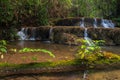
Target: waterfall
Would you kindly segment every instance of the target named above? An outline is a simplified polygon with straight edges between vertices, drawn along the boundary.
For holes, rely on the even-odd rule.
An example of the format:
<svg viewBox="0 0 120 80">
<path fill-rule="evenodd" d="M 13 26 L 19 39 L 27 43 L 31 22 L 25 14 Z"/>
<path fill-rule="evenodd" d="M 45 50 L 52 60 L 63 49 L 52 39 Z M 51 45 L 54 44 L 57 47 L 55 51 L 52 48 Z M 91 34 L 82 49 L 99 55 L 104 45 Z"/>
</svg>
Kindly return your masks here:
<svg viewBox="0 0 120 80">
<path fill-rule="evenodd" d="M 97 28 L 97 21 L 95 17 L 94 19 L 94 23 L 93 24 L 94 28 Z"/>
<path fill-rule="evenodd" d="M 115 25 L 114 24 L 111 20 L 103 19 L 101 21 L 101 25 L 105 28 L 114 28 Z"/>
<path fill-rule="evenodd" d="M 22 28 L 20 32 L 19 30 L 17 34 L 19 36 L 19 40 L 25 40 L 26 38 L 26 36 L 24 32 L 25 28 Z"/>
<path fill-rule="evenodd" d="M 84 33 L 84 38 L 89 46 L 94 46 L 95 45 L 92 40 L 92 38 L 91 40 L 88 36 L 88 33 L 87 28 L 85 28 Z"/>
<path fill-rule="evenodd" d="M 22 28 L 20 32 L 19 30 L 17 34 L 19 37 L 18 41 L 19 40 L 36 40 L 36 28 Z"/>
<path fill-rule="evenodd" d="M 82 19 L 82 21 L 80 21 L 80 27 L 85 28 L 84 20 L 84 16 Z"/>
<path fill-rule="evenodd" d="M 20 31 L 19 30 L 17 34 L 19 36 L 19 39 L 18 40 L 33 40 L 34 41 L 34 40 L 43 40 L 44 41 L 44 40 L 49 42 L 53 40 L 53 27 L 50 27 L 50 29 L 48 30 L 49 32 L 45 32 L 41 30 L 40 28 L 37 27 L 24 27 L 24 28 L 21 28 L 21 30 Z M 42 27 L 41 27 L 42 28 Z M 42 33 L 42 34 L 41 34 Z"/>
<path fill-rule="evenodd" d="M 101 23 L 104 28 L 109 28 L 109 25 L 107 20 L 103 19 L 102 18 L 102 23 Z"/>
<path fill-rule="evenodd" d="M 112 29 L 113 27 L 114 29 L 115 25 L 112 21 L 113 20 L 109 20 L 109 24 Z"/>
<path fill-rule="evenodd" d="M 88 37 L 87 28 L 85 28 L 84 33 L 84 37 Z"/>
<path fill-rule="evenodd" d="M 51 42 L 53 39 L 53 28 L 51 27 L 49 31 L 49 38 Z"/>
</svg>

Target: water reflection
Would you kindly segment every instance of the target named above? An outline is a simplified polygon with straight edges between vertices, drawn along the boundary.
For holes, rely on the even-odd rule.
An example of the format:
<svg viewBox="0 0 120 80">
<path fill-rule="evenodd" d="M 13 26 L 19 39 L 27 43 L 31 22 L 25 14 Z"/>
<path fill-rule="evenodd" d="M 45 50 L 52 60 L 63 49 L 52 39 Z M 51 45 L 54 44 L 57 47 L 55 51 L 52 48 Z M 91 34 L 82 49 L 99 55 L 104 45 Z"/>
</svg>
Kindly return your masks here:
<svg viewBox="0 0 120 80">
<path fill-rule="evenodd" d="M 59 44 L 48 43 L 44 42 L 36 41 L 17 41 L 15 42 L 10 42 L 10 45 L 7 47 L 11 48 L 15 48 L 20 49 L 25 47 L 34 48 L 38 48 L 47 49 L 51 51 L 57 53 L 55 52 L 60 53 L 67 53 L 65 54 L 69 53 L 69 54 L 73 53 L 74 54 L 76 52 L 77 48 L 77 46 L 71 46 Z M 103 50 L 115 53 L 119 53 L 120 55 L 120 46 L 106 46 L 102 47 L 102 49 Z"/>
<path fill-rule="evenodd" d="M 108 51 L 113 53 L 120 54 L 120 46 L 104 46 L 103 48 L 102 46 L 102 50 Z"/>
<path fill-rule="evenodd" d="M 71 46 L 59 44 L 47 43 L 47 42 L 33 41 L 17 41 L 15 42 L 10 42 L 10 45 L 9 43 L 8 48 L 14 48 L 19 49 L 27 47 L 30 48 L 35 48 L 39 49 L 37 48 L 46 49 L 52 51 L 54 53 L 67 54 L 74 54 L 76 51 L 77 47 L 75 46 Z"/>
</svg>

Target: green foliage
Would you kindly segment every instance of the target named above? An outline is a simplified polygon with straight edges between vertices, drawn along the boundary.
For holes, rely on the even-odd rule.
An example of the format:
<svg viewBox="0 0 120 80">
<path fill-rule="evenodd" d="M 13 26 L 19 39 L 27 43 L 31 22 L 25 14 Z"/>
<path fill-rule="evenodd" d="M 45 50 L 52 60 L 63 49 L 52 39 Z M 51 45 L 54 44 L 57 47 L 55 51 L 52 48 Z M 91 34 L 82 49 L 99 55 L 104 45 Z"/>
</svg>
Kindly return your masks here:
<svg viewBox="0 0 120 80">
<path fill-rule="evenodd" d="M 85 64 L 89 64 L 87 65 L 91 66 L 95 64 L 108 64 L 116 62 L 120 62 L 120 55 L 115 54 L 108 52 L 101 51 L 101 47 L 99 46 L 102 42 L 103 45 L 104 41 L 102 40 L 98 41 L 94 41 L 95 43 L 95 44 L 91 46 L 86 45 L 87 41 L 86 43 L 86 40 L 79 40 L 77 40 L 82 42 L 80 43 L 84 43 L 80 46 L 79 46 L 76 54 L 76 58 L 83 61 L 84 63 Z"/>
<path fill-rule="evenodd" d="M 7 42 L 4 40 L 0 40 L 0 53 L 7 53 L 7 48 L 6 45 L 7 47 Z"/>
<path fill-rule="evenodd" d="M 45 49 L 36 49 L 28 48 L 24 48 L 18 51 L 21 53 L 32 52 L 39 52 L 48 53 L 51 57 L 55 57 L 55 56 L 52 52 Z"/>
<path fill-rule="evenodd" d="M 41 25 L 47 25 L 48 23 L 48 19 L 47 12 L 46 1 L 45 3 L 41 0 L 19 0 L 14 3 L 16 4 L 15 7 L 16 8 L 15 11 L 16 9 L 15 13 L 16 15 L 15 16 L 18 22 L 18 24 L 23 25 L 29 25 L 30 22 L 30 25 L 38 26 Z M 27 22 L 24 22 L 25 21 Z"/>
<path fill-rule="evenodd" d="M 10 20 L 11 22 L 14 16 L 13 11 L 14 8 L 12 4 L 11 6 L 11 0 L 1 0 L 0 3 L 0 22 L 3 23 L 5 24 L 3 25 L 8 25 L 8 23 Z"/>
<path fill-rule="evenodd" d="M 93 54 L 100 54 L 101 53 L 101 49 L 98 45 L 99 41 L 96 41 L 94 45 L 90 46 L 86 45 L 87 43 L 87 41 L 85 40 L 80 40 L 82 44 L 82 45 L 79 46 L 77 52 L 76 57 L 82 59 L 86 58 L 85 57 L 85 56 Z"/>
<path fill-rule="evenodd" d="M 24 26 L 27 22 L 31 21 L 30 22 L 32 21 L 28 20 L 29 19 L 35 20 L 32 22 L 36 22 L 34 24 L 38 26 L 41 25 L 48 25 L 48 17 L 52 18 L 53 17 L 63 17 L 63 16 L 68 14 L 67 12 L 68 10 L 71 6 L 72 5 L 71 0 L 3 0 L 1 1 L 0 2 L 0 13 L 1 11 L 0 16 L 1 16 L 0 18 L 0 22 L 6 24 L 4 25 L 8 27 L 10 23 L 11 24 L 14 24 L 16 26 L 23 24 Z M 23 22 L 26 21 L 26 23 Z"/>
<path fill-rule="evenodd" d="M 67 17 L 69 14 L 69 9 L 70 9 L 72 5 L 72 1 L 70 0 L 45 0 L 49 2 L 48 3 L 47 6 L 48 4 L 48 9 L 49 17 L 51 18 L 55 18 L 58 17 L 56 18 Z"/>
<path fill-rule="evenodd" d="M 74 0 L 76 1 L 73 0 L 73 3 L 76 4 L 72 6 L 75 7 L 77 10 L 77 12 L 76 12 L 78 16 L 81 15 L 81 16 L 92 17 L 101 17 L 99 18 L 104 17 L 112 17 L 112 14 L 113 16 L 116 12 L 116 5 L 117 3 L 116 2 L 118 1 L 114 0 L 108 0 L 110 1 L 106 0 L 101 0 L 103 1 L 99 0 Z"/>
<path fill-rule="evenodd" d="M 94 40 L 93 43 L 94 41 L 95 45 L 100 46 L 100 45 L 104 45 L 105 43 L 105 41 L 103 40 Z"/>
<path fill-rule="evenodd" d="M 12 38 L 12 40 L 17 37 L 16 34 L 15 30 L 13 29 L 18 28 L 22 25 L 29 25 L 30 23 L 30 26 L 33 25 L 37 26 L 42 25 L 47 25 L 48 23 L 47 11 L 46 6 L 48 4 L 41 3 L 42 0 L 1 0 L 0 3 L 0 25 L 1 23 L 0 29 L 2 29 L 0 35 L 2 39 L 11 40 Z"/>
<path fill-rule="evenodd" d="M 7 49 L 6 45 L 7 47 L 7 42 L 4 40 L 0 40 L 0 58 L 3 59 L 4 57 L 3 53 L 7 53 Z"/>
</svg>

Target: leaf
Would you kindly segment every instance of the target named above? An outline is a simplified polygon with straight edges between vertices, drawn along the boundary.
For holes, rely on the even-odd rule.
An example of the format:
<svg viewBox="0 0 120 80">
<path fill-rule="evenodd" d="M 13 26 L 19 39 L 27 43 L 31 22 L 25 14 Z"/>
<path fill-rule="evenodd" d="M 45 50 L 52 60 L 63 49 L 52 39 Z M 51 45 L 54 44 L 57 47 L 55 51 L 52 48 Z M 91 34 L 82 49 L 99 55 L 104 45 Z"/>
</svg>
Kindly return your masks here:
<svg viewBox="0 0 120 80">
<path fill-rule="evenodd" d="M 7 53 L 7 50 L 4 48 L 0 48 L 0 52 L 5 53 Z"/>
<path fill-rule="evenodd" d="M 81 49 L 85 49 L 86 47 L 87 46 L 83 45 L 82 44 Z"/>
<path fill-rule="evenodd" d="M 84 56 L 84 52 L 83 55 L 82 53 L 80 58 L 83 59 L 85 55 Z"/>
</svg>

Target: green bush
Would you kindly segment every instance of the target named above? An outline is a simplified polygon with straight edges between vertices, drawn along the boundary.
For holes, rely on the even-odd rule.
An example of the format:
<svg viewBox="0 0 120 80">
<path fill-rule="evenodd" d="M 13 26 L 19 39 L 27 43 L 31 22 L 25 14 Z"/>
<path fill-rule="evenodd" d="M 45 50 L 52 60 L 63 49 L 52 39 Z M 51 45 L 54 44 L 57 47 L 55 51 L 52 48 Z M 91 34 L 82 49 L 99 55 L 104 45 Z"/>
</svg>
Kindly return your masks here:
<svg viewBox="0 0 120 80">
<path fill-rule="evenodd" d="M 81 43 L 83 44 L 79 46 L 76 55 L 76 57 L 81 59 L 85 59 L 85 57 L 92 54 L 101 54 L 101 47 L 100 46 L 98 46 L 98 43 L 100 43 L 101 41 L 95 41 L 94 45 L 91 45 L 91 46 L 87 45 L 87 41 L 82 39 L 82 40 L 80 40 Z M 78 41 L 79 41 L 79 40 Z"/>
<path fill-rule="evenodd" d="M 95 44 L 91 46 L 85 45 L 87 44 L 86 40 L 81 40 L 80 40 L 82 44 L 83 42 L 83 44 L 79 46 L 76 54 L 76 58 L 79 60 L 82 60 L 84 62 L 82 63 L 89 64 L 91 67 L 91 65 L 96 64 L 108 64 L 113 63 L 120 62 L 120 55 L 119 55 L 109 52 L 102 51 L 100 46 L 98 44 L 102 42 L 103 44 L 104 41 L 103 40 L 97 41 L 95 41 Z"/>
</svg>

